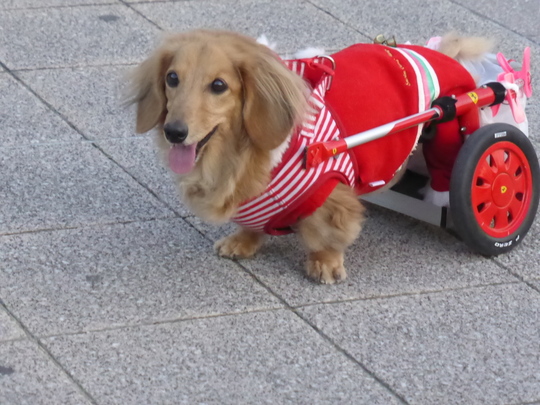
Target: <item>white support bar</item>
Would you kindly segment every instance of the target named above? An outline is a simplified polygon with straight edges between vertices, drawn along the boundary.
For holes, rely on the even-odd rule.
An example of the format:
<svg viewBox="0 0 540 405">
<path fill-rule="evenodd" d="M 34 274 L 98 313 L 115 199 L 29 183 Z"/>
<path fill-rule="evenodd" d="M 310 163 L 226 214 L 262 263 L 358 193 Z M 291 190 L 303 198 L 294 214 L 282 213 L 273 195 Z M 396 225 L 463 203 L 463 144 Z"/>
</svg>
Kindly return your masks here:
<svg viewBox="0 0 540 405">
<path fill-rule="evenodd" d="M 441 227 L 448 227 L 446 215 L 446 209 L 400 193 L 392 190 L 387 190 L 383 192 L 376 192 L 360 196 L 361 199 L 374 204 L 409 216 L 416 219 Z"/>
</svg>

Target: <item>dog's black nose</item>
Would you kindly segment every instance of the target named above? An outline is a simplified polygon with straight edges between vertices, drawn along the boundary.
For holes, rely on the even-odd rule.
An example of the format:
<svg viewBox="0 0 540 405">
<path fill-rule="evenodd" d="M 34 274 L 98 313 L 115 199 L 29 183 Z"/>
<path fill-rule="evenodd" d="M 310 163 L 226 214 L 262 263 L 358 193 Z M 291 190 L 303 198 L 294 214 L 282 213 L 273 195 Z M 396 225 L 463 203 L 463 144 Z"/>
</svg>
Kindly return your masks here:
<svg viewBox="0 0 540 405">
<path fill-rule="evenodd" d="M 188 134 L 188 126 L 182 121 L 174 121 L 169 123 L 165 124 L 163 129 L 166 137 L 168 141 L 174 144 L 181 143 L 187 138 Z"/>
</svg>

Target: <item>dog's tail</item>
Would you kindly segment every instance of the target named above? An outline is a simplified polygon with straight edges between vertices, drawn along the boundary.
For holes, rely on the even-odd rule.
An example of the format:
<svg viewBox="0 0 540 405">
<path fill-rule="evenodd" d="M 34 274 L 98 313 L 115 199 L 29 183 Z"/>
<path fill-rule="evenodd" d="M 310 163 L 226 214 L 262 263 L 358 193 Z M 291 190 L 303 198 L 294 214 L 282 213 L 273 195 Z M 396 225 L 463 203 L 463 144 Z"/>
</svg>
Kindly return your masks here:
<svg viewBox="0 0 540 405">
<path fill-rule="evenodd" d="M 450 57 L 461 61 L 470 60 L 477 60 L 482 58 L 486 53 L 490 51 L 493 46 L 493 42 L 489 39 L 482 37 L 463 37 L 453 32 L 443 36 L 438 51 Z"/>
</svg>

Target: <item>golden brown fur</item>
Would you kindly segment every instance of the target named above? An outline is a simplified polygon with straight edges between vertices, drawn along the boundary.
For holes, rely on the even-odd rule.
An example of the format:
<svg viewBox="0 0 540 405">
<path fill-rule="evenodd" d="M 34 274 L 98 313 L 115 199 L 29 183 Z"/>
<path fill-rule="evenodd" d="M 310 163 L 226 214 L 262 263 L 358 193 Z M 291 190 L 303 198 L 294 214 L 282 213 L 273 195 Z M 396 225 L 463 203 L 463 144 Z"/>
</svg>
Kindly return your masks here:
<svg viewBox="0 0 540 405">
<path fill-rule="evenodd" d="M 172 35 L 134 72 L 135 90 L 132 102 L 137 103 L 137 132 L 145 132 L 156 126 L 161 130 L 165 123 L 179 119 L 187 123 L 190 129 L 187 144 L 201 141 L 217 124 L 219 129 L 202 151 L 193 172 L 180 178 L 180 186 L 186 201 L 193 211 L 204 219 L 215 222 L 226 222 L 241 202 L 263 191 L 269 179 L 270 163 L 270 152 L 284 141 L 292 128 L 302 119 L 306 104 L 306 89 L 302 80 L 288 71 L 269 49 L 248 38 L 229 32 L 201 31 Z M 217 97 L 206 90 L 206 86 L 217 77 L 224 79 L 229 87 L 228 93 Z M 165 86 L 165 75 L 168 70 L 176 70 L 181 78 L 179 86 L 174 90 Z M 157 143 L 164 151 L 168 148 L 168 142 L 161 136 Z"/>
<path fill-rule="evenodd" d="M 199 30 L 168 36 L 157 50 L 137 68 L 133 76 L 134 90 L 132 102 L 137 104 L 137 132 L 145 132 L 157 126 L 159 147 L 165 152 L 171 147 L 163 135 L 164 125 L 178 120 L 189 126 L 189 134 L 185 140 L 186 145 L 196 144 L 217 128 L 211 139 L 200 151 L 193 169 L 186 174 L 177 177 L 185 201 L 196 214 L 207 221 L 228 222 L 242 202 L 259 194 L 265 189 L 270 179 L 273 151 L 285 142 L 295 126 L 302 121 L 307 105 L 308 88 L 301 78 L 284 67 L 271 50 L 249 38 L 231 32 Z M 352 189 L 340 184 L 335 189 L 325 203 L 311 216 L 299 222 L 297 231 L 308 252 L 306 268 L 308 276 L 323 283 L 332 283 L 345 279 L 344 250 L 358 237 L 363 219 L 363 208 Z M 265 235 L 241 228 L 237 233 L 217 241 L 215 248 L 219 255 L 229 257 L 250 257 L 259 249 Z M 228 90 L 220 95 L 209 90 L 210 83 L 218 78 L 228 83 Z M 446 40 L 445 51 L 459 56 L 460 45 L 453 40 Z M 179 84 L 174 88 L 166 84 L 166 74 L 172 71 L 178 74 Z"/>
</svg>

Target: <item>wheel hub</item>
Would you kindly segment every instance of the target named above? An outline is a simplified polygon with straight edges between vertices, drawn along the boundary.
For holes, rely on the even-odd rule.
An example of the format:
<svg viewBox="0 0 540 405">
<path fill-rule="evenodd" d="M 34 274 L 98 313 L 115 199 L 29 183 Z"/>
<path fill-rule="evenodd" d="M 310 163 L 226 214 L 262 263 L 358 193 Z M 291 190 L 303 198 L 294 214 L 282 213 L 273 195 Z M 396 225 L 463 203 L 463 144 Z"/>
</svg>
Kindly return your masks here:
<svg viewBox="0 0 540 405">
<path fill-rule="evenodd" d="M 492 187 L 492 195 L 493 201 L 497 207 L 502 208 L 508 207 L 514 196 L 514 186 L 513 181 L 511 176 L 506 173 L 501 173 L 496 177 Z"/>
<path fill-rule="evenodd" d="M 525 217 L 530 203 L 530 191 L 532 187 L 532 180 L 529 166 L 525 155 L 517 146 L 509 142 L 498 142 L 487 149 L 482 156 L 477 165 L 474 174 L 471 192 L 473 208 L 476 220 L 484 232 L 492 237 L 503 238 L 517 231 Z"/>
</svg>

